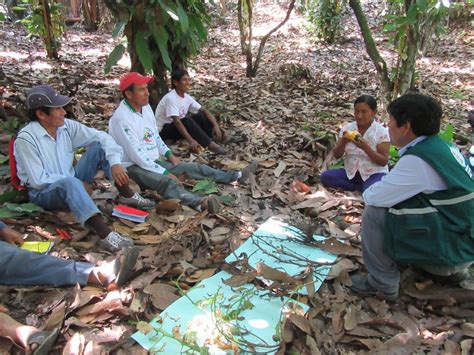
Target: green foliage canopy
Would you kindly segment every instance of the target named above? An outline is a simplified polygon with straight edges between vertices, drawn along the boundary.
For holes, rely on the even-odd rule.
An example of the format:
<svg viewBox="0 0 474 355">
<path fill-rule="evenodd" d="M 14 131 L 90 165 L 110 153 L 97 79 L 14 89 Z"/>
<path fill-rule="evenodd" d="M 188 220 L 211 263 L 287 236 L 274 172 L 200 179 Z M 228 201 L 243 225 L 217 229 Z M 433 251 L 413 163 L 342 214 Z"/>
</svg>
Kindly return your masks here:
<svg viewBox="0 0 474 355">
<path fill-rule="evenodd" d="M 133 58 L 135 53 L 144 71 L 148 73 L 154 73 L 156 63 L 160 63 L 168 70 L 185 65 L 191 56 L 197 53 L 201 45 L 207 38 L 207 31 L 205 26 L 209 19 L 204 4 L 203 0 L 180 0 L 176 1 L 166 0 L 143 0 L 135 2 L 127 1 L 106 0 L 107 5 L 115 16 L 118 22 L 113 33 L 114 37 L 122 36 L 123 40 L 114 49 L 108 57 L 105 69 L 106 74 L 119 61 L 127 48 Z"/>
</svg>

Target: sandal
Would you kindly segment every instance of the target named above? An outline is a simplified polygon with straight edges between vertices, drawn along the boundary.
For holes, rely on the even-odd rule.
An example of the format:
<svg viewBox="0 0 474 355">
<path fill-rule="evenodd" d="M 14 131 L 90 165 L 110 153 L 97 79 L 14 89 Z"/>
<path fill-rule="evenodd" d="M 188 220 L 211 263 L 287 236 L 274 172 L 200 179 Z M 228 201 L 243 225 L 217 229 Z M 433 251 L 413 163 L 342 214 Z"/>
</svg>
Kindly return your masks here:
<svg viewBox="0 0 474 355">
<path fill-rule="evenodd" d="M 28 339 L 27 344 L 28 344 L 27 353 L 31 353 L 34 355 L 47 355 L 50 351 L 57 339 L 60 330 L 57 328 L 52 331 L 40 331 L 32 334 Z M 31 345 L 38 344 L 38 346 L 35 350 L 31 350 Z"/>
<path fill-rule="evenodd" d="M 118 256 L 115 261 L 114 270 L 115 278 L 111 281 L 120 287 L 128 280 L 132 270 L 137 260 L 140 250 L 134 246 L 130 248 L 125 248 L 122 255 Z"/>
</svg>

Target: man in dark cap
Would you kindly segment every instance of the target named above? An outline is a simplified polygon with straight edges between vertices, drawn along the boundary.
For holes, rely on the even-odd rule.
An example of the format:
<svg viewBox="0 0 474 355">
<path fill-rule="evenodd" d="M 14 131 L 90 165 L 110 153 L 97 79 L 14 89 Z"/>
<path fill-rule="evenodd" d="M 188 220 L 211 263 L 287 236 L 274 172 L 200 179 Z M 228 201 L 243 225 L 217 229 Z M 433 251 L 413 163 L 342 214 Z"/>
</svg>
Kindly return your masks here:
<svg viewBox="0 0 474 355">
<path fill-rule="evenodd" d="M 65 119 L 66 112 L 63 107 L 71 101 L 69 97 L 60 95 L 48 85 L 39 85 L 30 89 L 27 94 L 27 105 L 30 122 L 18 133 L 14 147 L 14 153 L 17 164 L 18 175 L 23 185 L 28 188 L 30 201 L 47 209 L 69 208 L 81 224 L 95 231 L 101 239 L 101 247 L 113 253 L 125 247 L 132 246 L 133 242 L 110 229 L 103 219 L 99 210 L 90 197 L 90 184 L 99 169 L 103 170 L 108 178 L 114 182 L 120 194 L 119 202 L 143 209 L 154 208 L 154 203 L 133 192 L 129 186 L 129 177 L 121 162 L 123 150 L 107 133 L 86 126 L 73 120 Z M 88 149 L 75 166 L 73 166 L 74 151 L 82 146 Z"/>
</svg>

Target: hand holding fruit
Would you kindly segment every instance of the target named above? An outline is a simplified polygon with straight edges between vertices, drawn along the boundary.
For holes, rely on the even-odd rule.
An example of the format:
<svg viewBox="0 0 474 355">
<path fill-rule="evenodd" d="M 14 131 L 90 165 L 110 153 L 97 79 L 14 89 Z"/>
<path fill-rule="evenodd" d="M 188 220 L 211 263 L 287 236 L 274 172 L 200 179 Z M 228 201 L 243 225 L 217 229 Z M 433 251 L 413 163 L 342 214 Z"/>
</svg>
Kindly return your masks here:
<svg viewBox="0 0 474 355">
<path fill-rule="evenodd" d="M 353 141 L 358 141 L 362 138 L 359 132 L 355 130 L 353 131 L 346 131 L 343 133 L 343 137 L 348 139 L 349 140 L 355 142 Z"/>
</svg>

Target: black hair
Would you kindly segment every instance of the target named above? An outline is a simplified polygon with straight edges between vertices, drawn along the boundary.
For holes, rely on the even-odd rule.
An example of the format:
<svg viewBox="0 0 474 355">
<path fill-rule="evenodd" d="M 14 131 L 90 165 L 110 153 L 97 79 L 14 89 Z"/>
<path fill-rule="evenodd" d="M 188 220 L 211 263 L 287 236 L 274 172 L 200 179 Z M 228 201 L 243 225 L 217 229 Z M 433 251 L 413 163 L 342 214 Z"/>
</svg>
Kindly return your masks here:
<svg viewBox="0 0 474 355">
<path fill-rule="evenodd" d="M 432 97 L 417 93 L 410 93 L 400 97 L 390 103 L 387 109 L 389 113 L 395 120 L 398 128 L 406 122 L 410 122 L 413 133 L 417 136 L 427 135 L 428 136 L 437 134 L 440 130 L 441 118 L 443 113 L 440 103 Z"/>
<path fill-rule="evenodd" d="M 371 109 L 372 110 L 376 112 L 377 110 L 377 103 L 376 99 L 372 96 L 370 95 L 362 95 L 358 97 L 357 97 L 355 101 L 354 102 L 354 106 L 360 103 L 366 103 Z"/>
<path fill-rule="evenodd" d="M 122 91 L 122 95 L 124 99 L 127 99 L 125 92 L 128 91 L 129 91 L 133 92 L 135 88 L 135 84 L 132 84 L 130 85 Z"/>
<path fill-rule="evenodd" d="M 175 88 L 174 81 L 180 81 L 183 77 L 187 75 L 189 76 L 188 72 L 184 69 L 175 69 L 171 74 L 171 85 L 174 90 Z"/>
<path fill-rule="evenodd" d="M 37 121 L 38 119 L 36 112 L 38 110 L 48 115 L 50 114 L 52 108 L 50 107 L 45 107 L 45 106 L 43 107 L 31 109 L 28 109 L 27 115 L 30 121 Z"/>
</svg>

